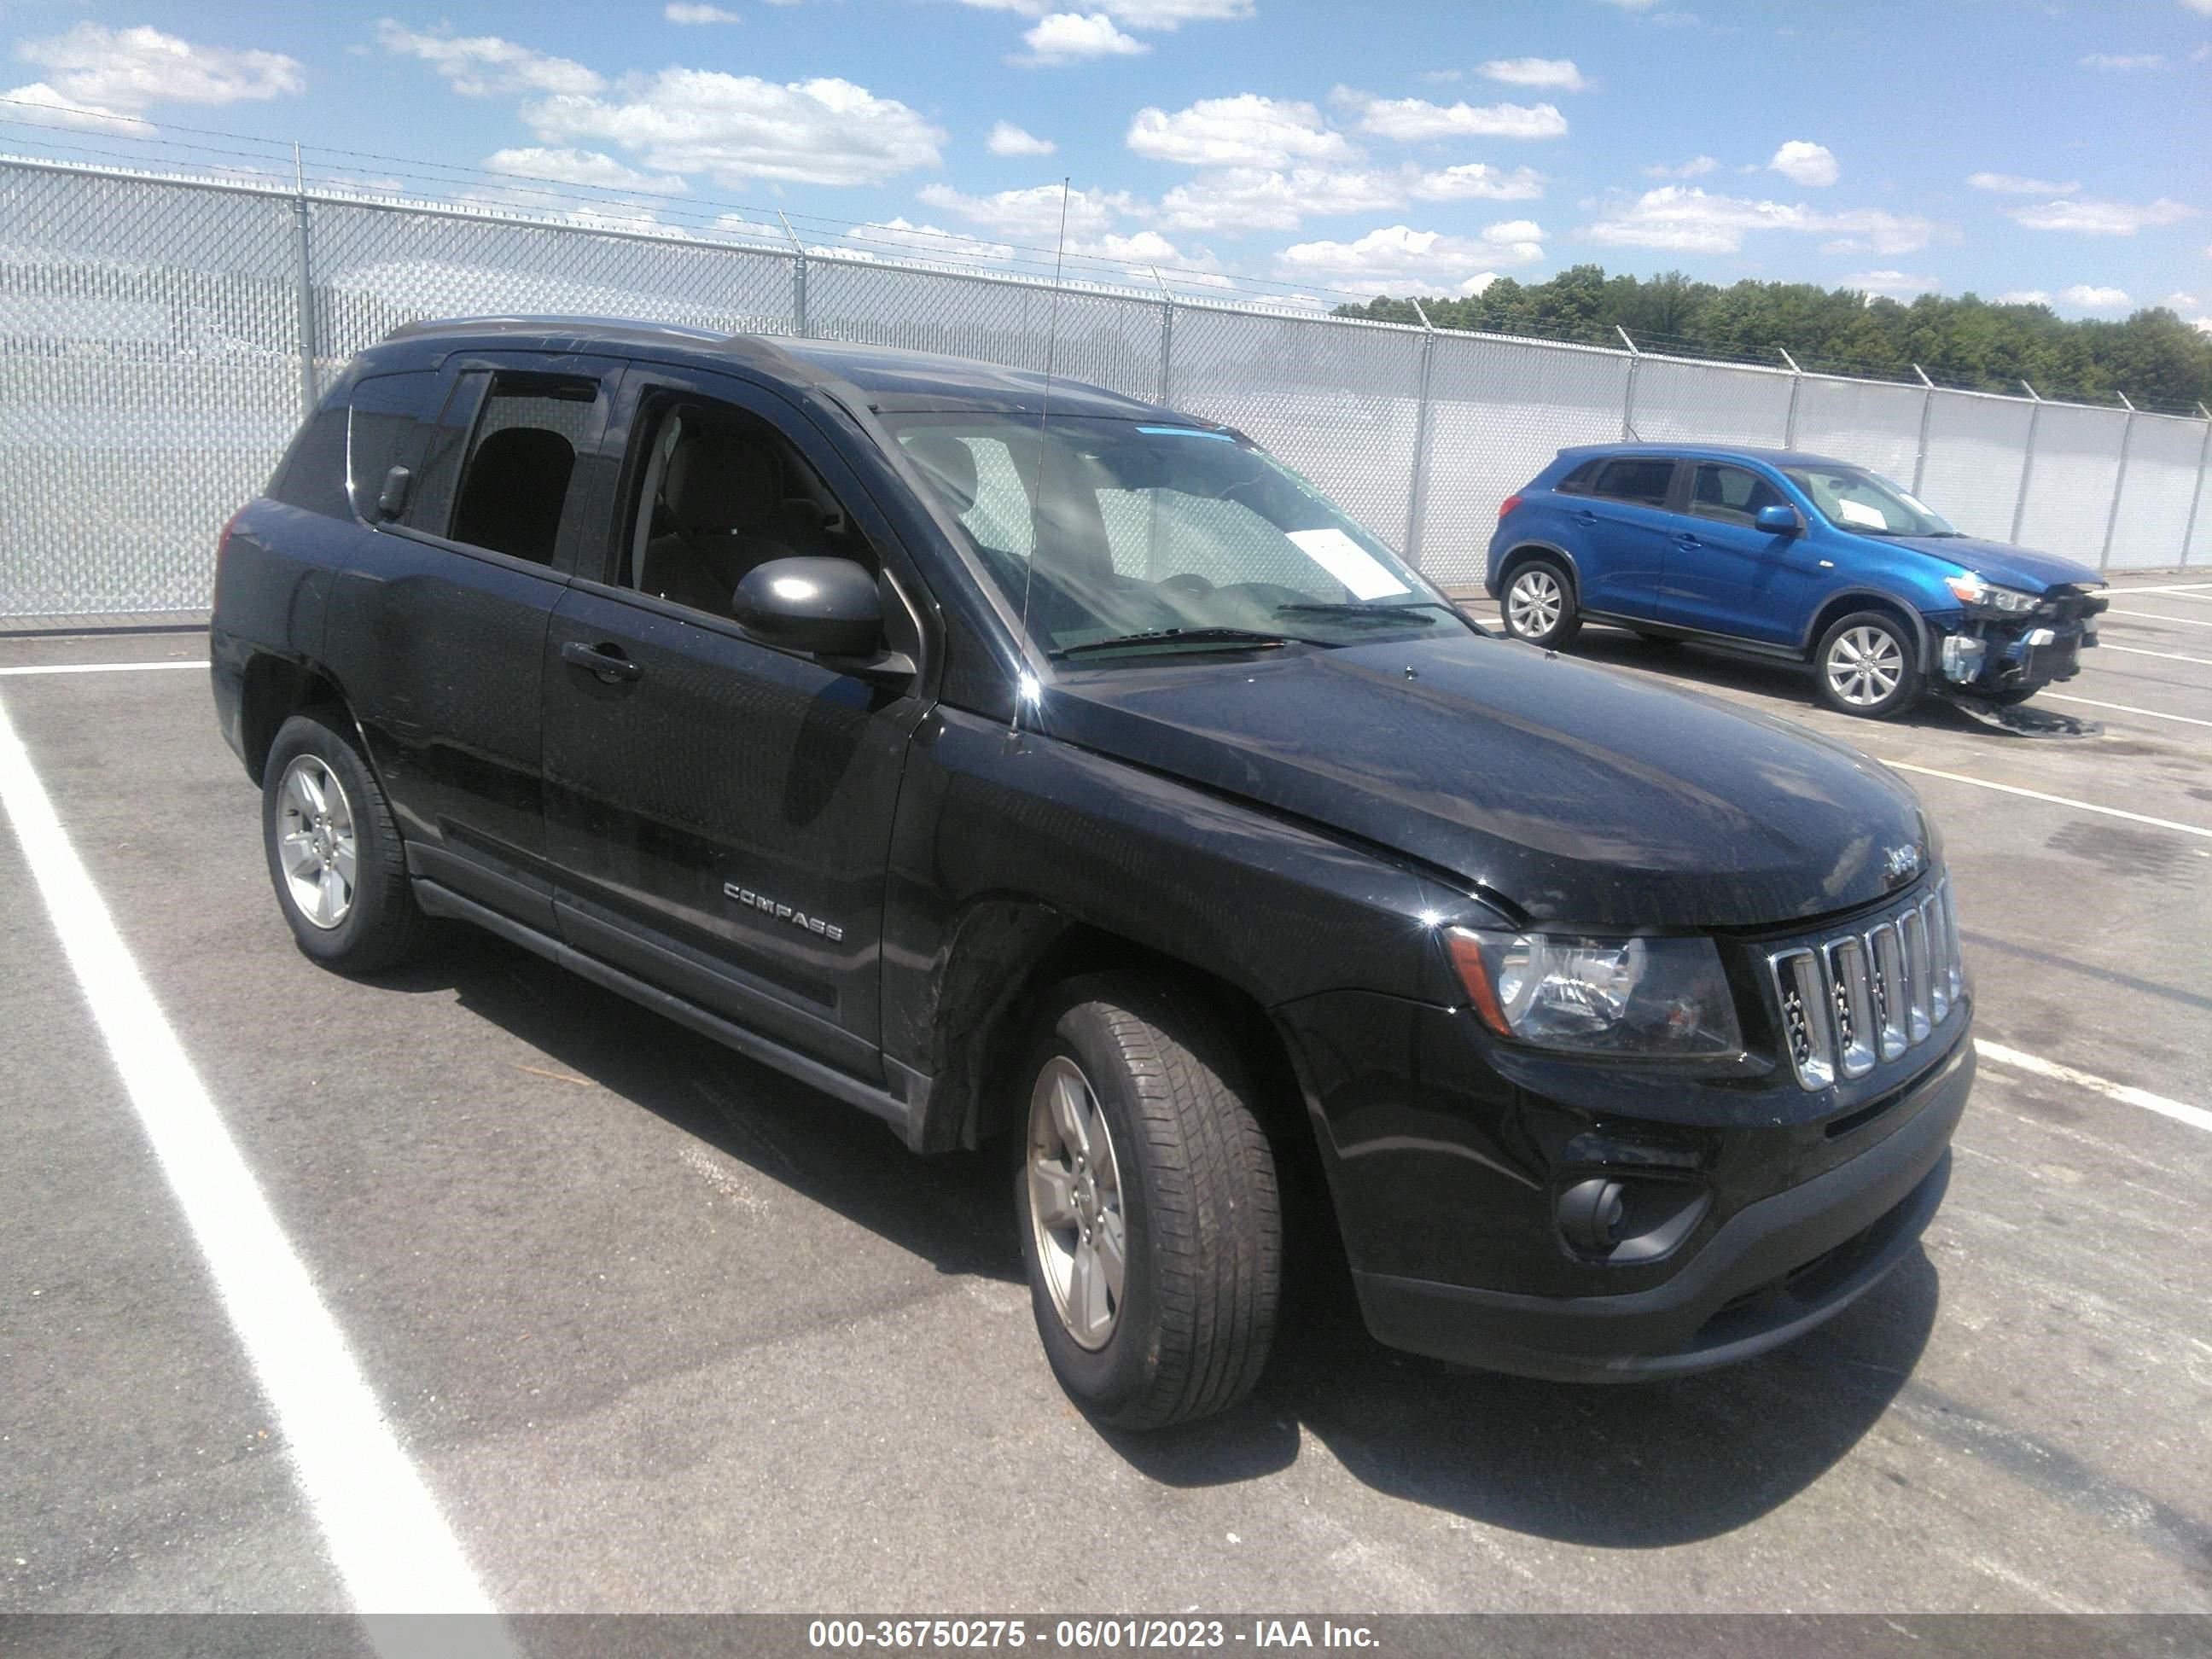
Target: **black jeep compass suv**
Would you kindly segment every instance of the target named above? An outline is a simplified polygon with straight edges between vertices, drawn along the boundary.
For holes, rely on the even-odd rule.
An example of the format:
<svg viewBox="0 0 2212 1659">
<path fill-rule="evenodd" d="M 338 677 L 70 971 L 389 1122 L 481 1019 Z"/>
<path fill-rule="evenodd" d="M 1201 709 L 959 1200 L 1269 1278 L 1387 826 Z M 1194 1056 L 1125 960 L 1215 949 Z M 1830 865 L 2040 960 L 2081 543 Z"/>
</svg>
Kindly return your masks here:
<svg viewBox="0 0 2212 1659">
<path fill-rule="evenodd" d="M 470 921 L 884 1119 L 918 1152 L 1004 1142 L 1039 1332 L 1065 1389 L 1103 1422 L 1152 1426 L 1221 1410 L 1251 1389 L 1268 1353 L 1285 1258 L 1278 1171 L 1317 1164 L 1370 1328 L 1385 1343 L 1485 1366 L 1576 1381 L 1676 1374 L 1760 1352 L 1834 1314 L 1909 1253 L 1939 1200 L 1974 1064 L 1954 907 L 1934 832 L 1907 787 L 1868 757 L 1784 724 L 1490 636 L 1313 488 L 1233 429 L 1095 389 L 940 356 L 586 319 L 507 319 L 407 325 L 349 365 L 222 544 L 211 637 L 221 728 L 258 784 L 276 895 L 303 951 L 342 972 L 386 969 L 422 945 L 428 917 Z"/>
</svg>

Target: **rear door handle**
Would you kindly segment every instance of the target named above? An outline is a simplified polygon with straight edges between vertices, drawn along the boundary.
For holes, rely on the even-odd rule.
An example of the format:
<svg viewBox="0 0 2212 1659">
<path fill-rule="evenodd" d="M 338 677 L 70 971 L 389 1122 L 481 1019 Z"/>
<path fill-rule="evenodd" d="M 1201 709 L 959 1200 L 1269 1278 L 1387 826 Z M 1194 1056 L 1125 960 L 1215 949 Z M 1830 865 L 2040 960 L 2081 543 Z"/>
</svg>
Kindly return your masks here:
<svg viewBox="0 0 2212 1659">
<path fill-rule="evenodd" d="M 563 662 L 588 670 L 605 683 L 634 682 L 641 678 L 642 669 L 622 654 L 621 647 L 610 642 L 593 647 L 579 641 L 563 641 L 560 652 Z"/>
</svg>

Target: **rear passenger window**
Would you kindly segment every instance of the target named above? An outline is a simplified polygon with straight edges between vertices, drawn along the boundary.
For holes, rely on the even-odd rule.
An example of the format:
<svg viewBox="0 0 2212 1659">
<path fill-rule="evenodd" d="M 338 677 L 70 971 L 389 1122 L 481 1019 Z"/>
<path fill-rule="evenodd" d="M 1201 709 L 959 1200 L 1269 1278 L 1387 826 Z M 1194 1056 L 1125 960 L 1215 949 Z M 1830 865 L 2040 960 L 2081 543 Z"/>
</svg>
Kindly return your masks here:
<svg viewBox="0 0 2212 1659">
<path fill-rule="evenodd" d="M 1786 504 L 1785 498 L 1771 483 L 1745 469 L 1705 463 L 1696 469 L 1687 510 L 1695 516 L 1747 526 L 1753 524 L 1757 513 L 1767 506 Z"/>
<path fill-rule="evenodd" d="M 578 451 L 600 392 L 597 380 L 538 374 L 471 371 L 459 377 L 430 443 L 410 524 L 451 539 L 542 565 L 552 562 Z"/>
<path fill-rule="evenodd" d="M 378 501 L 391 466 L 402 465 L 413 469 L 422 441 L 421 416 L 426 415 L 436 378 L 433 371 L 422 370 L 362 379 L 353 392 L 349 448 L 348 478 L 355 512 L 365 521 L 378 522 Z"/>
<path fill-rule="evenodd" d="M 1595 477 L 1590 492 L 1601 497 L 1655 507 L 1663 507 L 1667 500 L 1674 464 L 1665 459 L 1616 459 L 1604 463 Z"/>
</svg>

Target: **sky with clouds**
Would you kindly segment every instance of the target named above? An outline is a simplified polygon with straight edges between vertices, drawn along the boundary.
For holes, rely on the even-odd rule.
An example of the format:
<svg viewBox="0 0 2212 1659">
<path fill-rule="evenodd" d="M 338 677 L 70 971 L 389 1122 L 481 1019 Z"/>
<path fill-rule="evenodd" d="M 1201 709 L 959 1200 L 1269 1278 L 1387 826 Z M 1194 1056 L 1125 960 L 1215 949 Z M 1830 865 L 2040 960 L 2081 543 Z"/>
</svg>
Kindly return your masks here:
<svg viewBox="0 0 2212 1659">
<path fill-rule="evenodd" d="M 131 160 L 148 138 L 187 125 L 618 191 L 617 216 L 678 224 L 767 222 L 781 210 L 871 227 L 877 245 L 930 251 L 953 232 L 968 259 L 1012 258 L 1059 235 L 1066 177 L 1067 247 L 1094 259 L 1364 292 L 1472 293 L 1498 274 L 1539 280 L 1571 264 L 1854 286 L 1906 299 L 1924 291 L 2045 299 L 2064 314 L 2113 316 L 2157 303 L 2212 326 L 2212 0 L 1958 0 L 1897 5 L 1828 0 L 741 0 L 578 4 L 447 0 L 434 9 L 0 0 L 0 150 L 73 146 L 88 160 Z"/>
</svg>

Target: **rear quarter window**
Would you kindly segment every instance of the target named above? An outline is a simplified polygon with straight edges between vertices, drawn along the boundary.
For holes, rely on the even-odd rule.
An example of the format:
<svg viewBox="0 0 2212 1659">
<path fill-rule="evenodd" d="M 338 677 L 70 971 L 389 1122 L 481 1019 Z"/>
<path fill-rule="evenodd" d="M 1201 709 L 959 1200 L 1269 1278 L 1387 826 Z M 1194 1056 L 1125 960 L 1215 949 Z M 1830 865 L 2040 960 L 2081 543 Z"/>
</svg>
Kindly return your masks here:
<svg viewBox="0 0 2212 1659">
<path fill-rule="evenodd" d="M 346 401 L 336 400 L 319 410 L 298 433 L 271 483 L 270 495 L 279 501 L 335 519 L 350 519 L 352 512 L 346 489 L 347 440 L 349 410 Z"/>
<path fill-rule="evenodd" d="M 1594 481 L 1598 472 L 1607 463 L 1601 459 L 1585 461 L 1573 469 L 1554 486 L 1556 493 L 1586 494 L 1590 493 Z"/>
<path fill-rule="evenodd" d="M 422 370 L 365 378 L 357 383 L 353 394 L 347 471 L 354 511 L 365 521 L 376 522 L 378 499 L 391 466 L 404 465 L 416 471 L 425 434 L 423 428 L 437 378 L 434 371 Z"/>
</svg>

